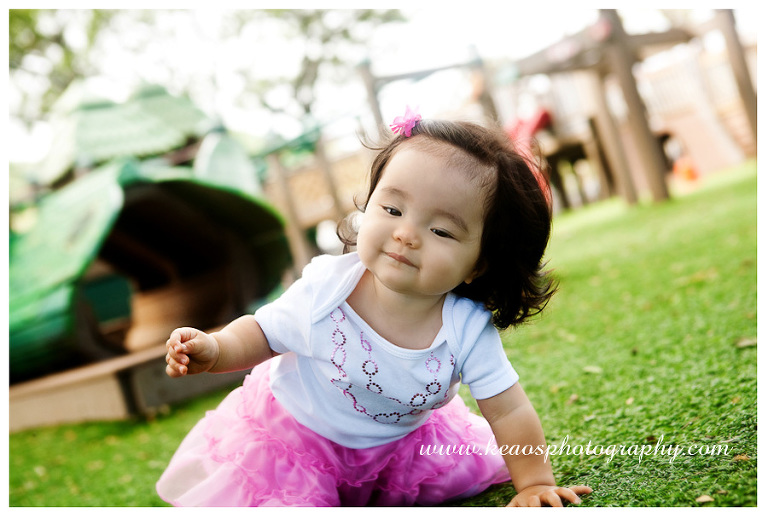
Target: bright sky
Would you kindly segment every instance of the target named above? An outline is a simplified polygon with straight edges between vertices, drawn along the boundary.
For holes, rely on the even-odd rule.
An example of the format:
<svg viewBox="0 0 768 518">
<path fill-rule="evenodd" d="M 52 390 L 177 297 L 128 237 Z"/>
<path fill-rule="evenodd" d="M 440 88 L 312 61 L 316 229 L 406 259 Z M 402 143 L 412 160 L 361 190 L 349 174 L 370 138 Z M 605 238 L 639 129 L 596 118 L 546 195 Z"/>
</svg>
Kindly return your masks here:
<svg viewBox="0 0 768 518">
<path fill-rule="evenodd" d="M 470 61 L 472 45 L 485 60 L 514 59 L 526 56 L 578 31 L 596 19 L 597 10 L 585 8 L 535 7 L 495 2 L 487 5 L 475 2 L 455 4 L 464 8 L 448 7 L 446 2 L 419 8 L 401 8 L 410 22 L 383 27 L 369 36 L 370 54 L 375 74 L 399 73 Z M 298 42 L 279 41 L 271 26 L 260 27 L 258 33 L 242 35 L 251 45 L 238 41 L 216 45 L 212 44 L 220 13 L 215 10 L 195 10 L 194 23 L 179 23 L 169 20 L 157 28 L 158 32 L 173 31 L 178 44 L 170 46 L 161 38 L 141 56 L 128 52 L 119 37 L 109 41 L 102 73 L 110 79 L 105 82 L 112 92 L 119 92 L 117 85 L 135 82 L 137 70 L 142 70 L 173 90 L 173 80 L 192 86 L 194 101 L 209 114 L 221 114 L 229 127 L 241 131 L 250 130 L 263 114 L 235 107 L 234 102 L 243 87 L 233 68 L 246 66 L 251 70 L 267 70 L 290 74 L 286 66 L 297 62 Z M 405 104 L 419 106 L 425 116 L 445 110 L 467 96 L 469 87 L 466 81 L 452 81 L 449 72 L 415 87 L 411 84 L 393 85 L 382 93 L 381 102 L 385 120 L 401 112 Z M 361 81 L 351 81 L 345 86 L 333 85 L 321 90 L 317 116 L 324 119 L 367 108 Z M 10 161 L 34 161 L 44 156 L 51 134 L 50 126 L 42 123 L 35 126 L 30 134 L 14 124 L 9 127 L 12 144 L 8 152 Z M 624 12 L 627 31 L 664 30 L 664 18 L 655 9 L 635 9 Z M 156 57 L 165 52 L 174 63 L 185 63 L 188 74 L 175 79 Z M 754 31 L 758 16 L 736 10 L 740 30 Z M 700 17 L 707 18 L 709 10 L 700 9 Z M 9 97 L 13 103 L 13 89 Z"/>
</svg>

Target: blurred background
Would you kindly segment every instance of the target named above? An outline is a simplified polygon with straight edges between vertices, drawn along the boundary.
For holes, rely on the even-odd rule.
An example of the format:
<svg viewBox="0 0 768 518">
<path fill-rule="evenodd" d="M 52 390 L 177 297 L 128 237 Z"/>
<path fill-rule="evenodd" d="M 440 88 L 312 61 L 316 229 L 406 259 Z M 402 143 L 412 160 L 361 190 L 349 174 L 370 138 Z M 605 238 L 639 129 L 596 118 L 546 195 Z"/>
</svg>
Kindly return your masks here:
<svg viewBox="0 0 768 518">
<path fill-rule="evenodd" d="M 501 124 L 515 143 L 525 149 L 535 140 L 548 165 L 556 212 L 569 211 L 615 196 L 628 204 L 666 201 L 706 176 L 756 156 L 757 11 L 753 10 L 627 10 L 504 8 L 483 9 L 313 10 L 9 10 L 9 246 L 11 430 L 75 420 L 119 418 L 140 413 L 231 381 L 242 374 L 172 388 L 162 373 L 165 336 L 180 324 L 212 329 L 276 296 L 316 253 L 340 253 L 335 224 L 354 210 L 353 197 L 363 190 L 372 152 L 361 145 L 361 136 L 376 138 L 408 104 L 427 118 L 451 118 Z"/>
</svg>

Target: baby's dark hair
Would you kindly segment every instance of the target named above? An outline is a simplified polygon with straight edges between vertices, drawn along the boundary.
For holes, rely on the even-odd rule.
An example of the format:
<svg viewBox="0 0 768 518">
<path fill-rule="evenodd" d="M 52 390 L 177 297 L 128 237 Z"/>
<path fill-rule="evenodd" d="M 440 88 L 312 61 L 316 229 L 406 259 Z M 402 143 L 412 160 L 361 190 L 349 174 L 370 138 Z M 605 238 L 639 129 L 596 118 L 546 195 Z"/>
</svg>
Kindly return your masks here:
<svg viewBox="0 0 768 518">
<path fill-rule="evenodd" d="M 455 294 L 483 303 L 493 314 L 493 324 L 500 329 L 516 326 L 542 311 L 556 290 L 550 271 L 544 271 L 543 257 L 550 235 L 552 215 L 546 184 L 540 180 L 542 169 L 517 152 L 506 134 L 500 129 L 490 129 L 474 123 L 438 120 L 421 120 L 415 126 L 410 137 L 399 135 L 380 148 L 372 164 L 368 194 L 359 210 L 364 212 L 371 197 L 389 162 L 399 148 L 405 143 L 411 146 L 433 145 L 443 143 L 461 151 L 479 167 L 469 167 L 469 174 L 486 175 L 483 171 L 492 171 L 488 193 L 478 269 L 482 273 L 469 284 L 463 283 L 453 290 Z M 337 231 L 347 251 L 356 244 L 357 234 L 350 226 L 343 221 Z M 453 153 L 451 158 L 463 158 Z"/>
</svg>

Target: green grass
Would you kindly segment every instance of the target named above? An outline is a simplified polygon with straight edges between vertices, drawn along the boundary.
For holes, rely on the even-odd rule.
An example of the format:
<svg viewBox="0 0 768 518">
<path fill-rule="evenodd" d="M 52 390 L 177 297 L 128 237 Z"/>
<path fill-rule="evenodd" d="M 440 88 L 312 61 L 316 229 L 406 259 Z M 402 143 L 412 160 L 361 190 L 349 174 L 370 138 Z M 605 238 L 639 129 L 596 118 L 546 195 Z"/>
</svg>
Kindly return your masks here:
<svg viewBox="0 0 768 518">
<path fill-rule="evenodd" d="M 757 339 L 757 193 L 754 163 L 725 173 L 695 192 L 664 204 L 627 208 L 617 199 L 556 218 L 549 255 L 561 288 L 539 321 L 504 336 L 508 354 L 540 415 L 549 444 L 560 445 L 567 436 L 570 446 L 655 445 L 662 439 L 662 446 L 726 445 L 731 449 L 727 455 L 707 456 L 647 456 L 640 461 L 637 456 L 562 455 L 551 458 L 559 485 L 587 484 L 595 491 L 584 499 L 584 506 L 754 506 L 757 501 L 757 347 L 737 345 L 744 339 Z M 495 488 L 466 503 L 473 505 L 496 504 L 514 495 L 512 488 Z M 697 497 L 709 494 L 715 502 L 698 504 Z"/>
<path fill-rule="evenodd" d="M 665 455 L 632 456 L 556 455 L 551 458 L 560 485 L 588 484 L 595 492 L 585 497 L 582 506 L 753 506 L 757 505 L 757 350 L 753 342 L 757 335 L 757 209 L 756 164 L 751 163 L 708 179 L 700 189 L 667 202 L 629 207 L 614 199 L 558 216 L 549 254 L 561 288 L 543 315 L 530 324 L 503 335 L 509 356 L 540 416 L 550 445 L 560 445 L 566 437 L 571 447 L 654 445 L 689 447 L 727 445 L 728 454 L 669 457 Z M 213 408 L 228 391 L 221 391 L 169 410 L 153 419 L 42 428 L 9 435 L 9 501 L 11 506 L 163 506 L 153 486 L 181 439 L 207 409 Z M 504 505 L 515 495 L 512 486 L 501 484 L 461 504 L 475 506 Z M 701 495 L 711 495 L 713 503 L 696 503 Z"/>
</svg>

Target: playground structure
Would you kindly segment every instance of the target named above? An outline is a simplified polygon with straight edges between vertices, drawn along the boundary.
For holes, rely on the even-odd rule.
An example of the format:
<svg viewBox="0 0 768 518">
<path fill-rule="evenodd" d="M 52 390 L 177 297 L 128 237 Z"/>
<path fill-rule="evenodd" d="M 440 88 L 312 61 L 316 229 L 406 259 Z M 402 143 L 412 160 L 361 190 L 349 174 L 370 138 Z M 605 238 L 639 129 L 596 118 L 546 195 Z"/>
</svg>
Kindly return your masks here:
<svg viewBox="0 0 768 518">
<path fill-rule="evenodd" d="M 673 168 L 673 162 L 684 154 L 705 173 L 742 161 L 744 157 L 756 155 L 756 94 L 747 65 L 746 54 L 754 61 L 756 48 L 742 49 L 736 34 L 732 12 L 719 9 L 708 23 L 697 27 L 674 28 L 662 33 L 626 35 L 614 10 L 603 10 L 597 23 L 575 35 L 513 65 L 518 75 L 525 78 L 506 87 L 511 96 L 519 96 L 538 74 L 547 74 L 552 86 L 539 102 L 552 112 L 553 125 L 550 130 L 554 143 L 547 151 L 556 189 L 562 193 L 558 171 L 561 162 L 571 163 L 586 158 L 599 177 L 602 196 L 620 194 L 630 203 L 637 203 L 639 192 L 650 192 L 654 201 L 668 198 L 666 176 Z M 700 38 L 710 32 L 721 33 L 726 43 L 728 54 L 712 54 L 704 51 Z"/>
<path fill-rule="evenodd" d="M 551 184 L 557 195 L 556 209 L 565 209 L 594 200 L 619 195 L 632 205 L 645 195 L 658 202 L 669 198 L 668 179 L 671 171 L 685 168 L 689 178 L 715 171 L 756 155 L 756 98 L 754 80 L 756 46 L 743 47 L 739 41 L 731 10 L 716 10 L 711 20 L 697 27 L 673 27 L 662 33 L 626 34 L 615 10 L 601 10 L 597 23 L 533 55 L 520 60 L 487 64 L 479 56 L 456 65 L 378 77 L 372 72 L 372 63 L 364 61 L 358 69 L 368 94 L 368 106 L 377 130 L 386 129 L 379 98 L 386 93 L 386 85 L 396 81 L 417 81 L 448 69 L 466 69 L 475 85 L 472 101 L 488 119 L 502 123 L 515 139 L 535 137 L 548 164 Z M 317 250 L 309 236 L 319 220 L 338 220 L 354 209 L 349 193 L 362 191 L 371 154 L 366 151 L 329 156 L 332 143 L 321 141 L 316 161 L 293 170 L 286 169 L 273 154 L 266 191 L 287 216 L 295 269 L 299 270 Z M 700 39 L 709 32 L 721 33 L 727 49 L 721 53 L 707 52 Z M 533 99 L 535 110 L 522 115 L 523 98 Z M 537 87 L 544 77 L 548 87 L 543 93 Z"/>
<path fill-rule="evenodd" d="M 9 281 L 10 295 L 9 336 L 10 394 L 10 430 L 71 421 L 124 418 L 137 413 L 150 414 L 165 405 L 242 379 L 244 372 L 219 376 L 205 375 L 195 381 L 174 383 L 164 373 L 165 340 L 174 328 L 186 325 L 212 330 L 244 313 L 252 312 L 279 288 L 291 258 L 281 215 L 251 188 L 256 185 L 252 164 L 242 149 L 219 129 L 198 134 L 179 131 L 182 122 L 199 118 L 194 109 L 182 101 L 154 88 L 150 99 L 156 115 L 133 116 L 139 108 L 132 99 L 121 105 L 83 100 L 69 119 L 80 123 L 79 135 L 58 134 L 76 144 L 57 174 L 71 177 L 68 183 L 44 196 L 21 216 L 28 219 L 11 232 Z M 84 164 L 84 156 L 97 165 L 78 175 L 73 169 Z M 104 126 L 115 134 L 93 133 L 89 130 Z M 135 98 L 147 102 L 145 90 Z M 134 158 L 118 158 L 129 150 Z M 133 134 L 134 121 L 141 127 Z"/>
</svg>

